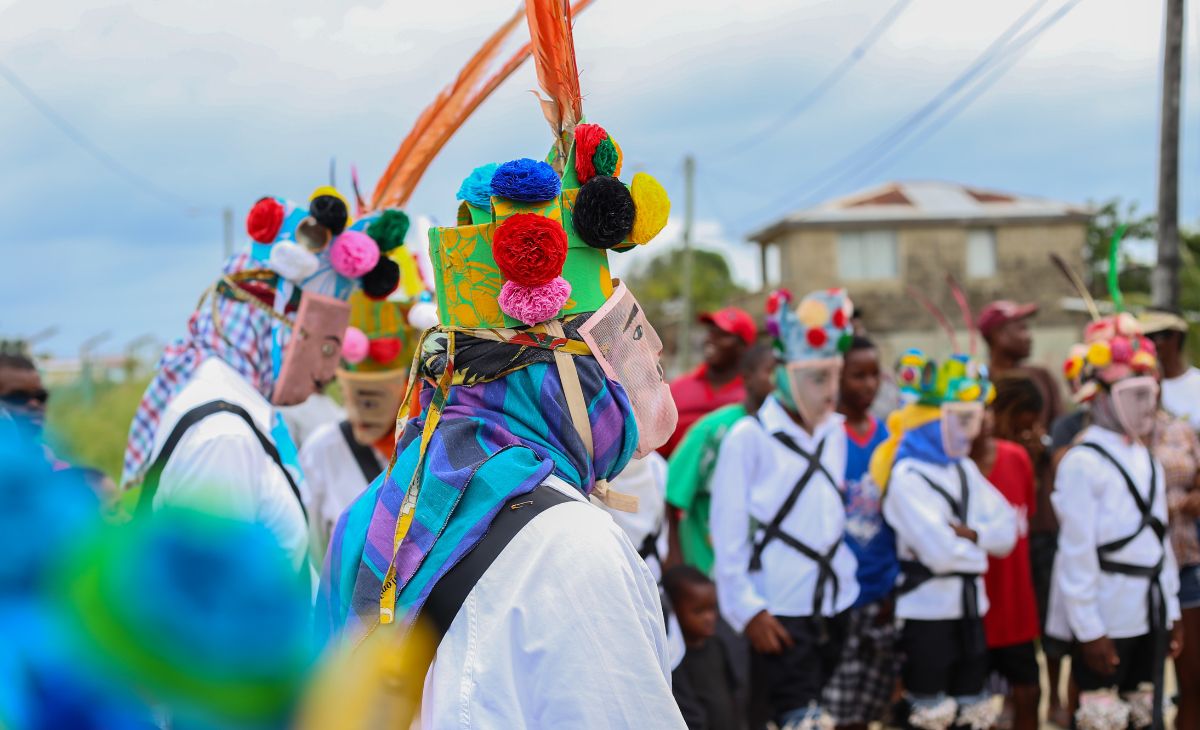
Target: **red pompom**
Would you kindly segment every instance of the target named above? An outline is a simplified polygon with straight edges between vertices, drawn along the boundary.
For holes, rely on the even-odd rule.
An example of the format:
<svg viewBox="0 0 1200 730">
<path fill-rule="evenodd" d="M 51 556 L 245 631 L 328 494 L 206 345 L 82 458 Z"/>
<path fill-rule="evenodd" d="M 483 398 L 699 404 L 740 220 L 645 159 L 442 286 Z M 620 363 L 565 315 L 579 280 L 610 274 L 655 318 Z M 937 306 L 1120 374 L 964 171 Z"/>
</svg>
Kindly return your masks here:
<svg viewBox="0 0 1200 730">
<path fill-rule="evenodd" d="M 384 364 L 392 361 L 399 355 L 402 345 L 401 341 L 397 338 L 391 337 L 387 337 L 370 340 L 368 348 L 368 355 L 370 359 L 377 363 Z"/>
<path fill-rule="evenodd" d="M 835 328 L 840 329 L 844 329 L 846 326 L 846 316 L 844 310 L 839 308 L 834 311 L 832 318 L 832 323 Z"/>
<path fill-rule="evenodd" d="M 283 223 L 285 210 L 275 198 L 265 197 L 257 201 L 248 214 L 246 225 L 249 236 L 256 242 L 268 244 L 273 242 L 278 234 Z"/>
<path fill-rule="evenodd" d="M 560 223 L 535 213 L 521 213 L 509 217 L 496 228 L 493 238 L 493 255 L 500 271 L 506 279 L 526 287 L 538 287 L 561 275 L 567 253 L 567 234 Z"/>
<path fill-rule="evenodd" d="M 814 327 L 807 330 L 806 338 L 810 346 L 815 348 L 819 348 L 826 344 L 828 337 L 824 329 L 818 327 Z"/>
<path fill-rule="evenodd" d="M 596 124 L 585 123 L 576 125 L 574 132 L 575 140 L 575 169 L 580 185 L 595 176 L 596 172 L 592 159 L 597 147 L 609 135 L 602 127 Z"/>
</svg>

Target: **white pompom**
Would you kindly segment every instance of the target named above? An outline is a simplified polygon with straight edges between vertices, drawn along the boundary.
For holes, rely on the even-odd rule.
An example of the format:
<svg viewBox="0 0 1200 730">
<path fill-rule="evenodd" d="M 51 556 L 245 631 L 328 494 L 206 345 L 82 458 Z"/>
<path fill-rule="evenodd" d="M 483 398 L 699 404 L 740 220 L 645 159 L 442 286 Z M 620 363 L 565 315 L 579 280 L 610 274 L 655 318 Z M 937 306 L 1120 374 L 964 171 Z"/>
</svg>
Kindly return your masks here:
<svg viewBox="0 0 1200 730">
<path fill-rule="evenodd" d="M 319 261 L 316 255 L 297 243 L 290 241 L 279 241 L 272 246 L 268 261 L 268 266 L 285 279 L 293 282 L 300 283 L 314 274 L 319 267 Z"/>
<path fill-rule="evenodd" d="M 417 302 L 410 309 L 408 313 L 408 322 L 413 328 L 423 331 L 435 327 L 439 324 L 437 309 L 436 305 L 431 302 Z"/>
</svg>

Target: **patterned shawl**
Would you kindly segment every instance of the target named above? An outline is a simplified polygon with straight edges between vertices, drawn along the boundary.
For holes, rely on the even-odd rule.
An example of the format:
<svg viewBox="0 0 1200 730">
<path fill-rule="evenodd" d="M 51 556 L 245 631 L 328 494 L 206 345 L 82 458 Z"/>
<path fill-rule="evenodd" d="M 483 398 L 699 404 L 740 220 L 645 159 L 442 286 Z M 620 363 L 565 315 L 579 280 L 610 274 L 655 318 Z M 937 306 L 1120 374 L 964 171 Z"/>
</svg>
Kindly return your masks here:
<svg viewBox="0 0 1200 730">
<path fill-rule="evenodd" d="M 166 347 L 156 369 L 156 375 L 147 388 L 132 422 L 124 460 L 122 484 L 128 488 L 139 479 L 153 451 L 155 436 L 162 414 L 170 400 L 186 385 L 202 362 L 211 357 L 219 358 L 235 370 L 265 397 L 269 397 L 274 381 L 271 356 L 272 320 L 269 315 L 247 303 L 225 296 L 216 296 L 192 313 L 188 323 L 188 334 Z M 223 269 L 224 275 L 261 267 L 247 252 L 229 258 Z"/>
<path fill-rule="evenodd" d="M 530 492 L 553 473 L 588 495 L 598 479 L 611 479 L 623 469 L 637 446 L 637 429 L 627 397 L 621 385 L 606 379 L 598 363 L 588 355 L 574 356 L 595 443 L 592 458 L 574 427 L 551 350 L 457 335 L 454 362 L 454 380 L 422 460 L 421 434 L 438 391 L 426 384 L 421 393 L 421 414 L 407 422 L 391 465 L 342 516 L 335 527 L 325 565 L 316 618 L 322 631 L 358 638 L 379 622 L 382 589 L 389 570 L 401 505 L 411 482 L 420 485 L 413 518 L 395 556 L 396 593 L 395 615 L 407 624 L 423 604 L 434 584 L 478 543 L 505 501 Z M 441 332 L 428 337 L 420 357 L 420 375 L 433 380 L 443 375 L 447 360 Z M 572 338 L 585 315 L 564 324 L 568 338 Z"/>
</svg>

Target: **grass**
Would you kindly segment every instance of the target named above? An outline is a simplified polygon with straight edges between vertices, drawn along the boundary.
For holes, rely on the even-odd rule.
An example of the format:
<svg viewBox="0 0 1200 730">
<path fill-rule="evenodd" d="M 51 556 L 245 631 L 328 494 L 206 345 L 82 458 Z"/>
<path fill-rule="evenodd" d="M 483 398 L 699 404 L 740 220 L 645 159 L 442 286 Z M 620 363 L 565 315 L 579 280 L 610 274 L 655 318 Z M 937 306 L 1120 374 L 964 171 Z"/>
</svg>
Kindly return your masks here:
<svg viewBox="0 0 1200 730">
<path fill-rule="evenodd" d="M 89 388 L 80 382 L 52 388 L 47 417 L 47 431 L 56 454 L 72 464 L 95 467 L 110 475 L 115 480 L 119 482 L 130 423 L 149 381 L 147 377 L 120 383 L 97 383 Z"/>
</svg>

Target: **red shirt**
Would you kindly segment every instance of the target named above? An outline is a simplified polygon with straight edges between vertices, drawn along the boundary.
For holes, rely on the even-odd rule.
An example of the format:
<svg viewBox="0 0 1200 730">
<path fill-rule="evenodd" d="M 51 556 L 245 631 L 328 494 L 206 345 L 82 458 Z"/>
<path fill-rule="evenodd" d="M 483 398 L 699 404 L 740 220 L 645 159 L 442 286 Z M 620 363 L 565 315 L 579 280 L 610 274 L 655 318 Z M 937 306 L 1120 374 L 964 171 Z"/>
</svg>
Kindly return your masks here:
<svg viewBox="0 0 1200 730">
<path fill-rule="evenodd" d="M 692 424 L 710 412 L 724 406 L 742 402 L 746 397 L 741 375 L 715 390 L 710 385 L 706 377 L 706 367 L 703 363 L 693 371 L 678 378 L 669 385 L 678 413 L 678 422 L 675 430 L 668 440 L 658 451 L 665 457 L 669 456 Z"/>
<path fill-rule="evenodd" d="M 1018 536 L 1013 551 L 1004 558 L 989 557 L 989 566 L 984 578 L 990 607 L 984 618 L 987 646 L 995 648 L 1025 643 L 1035 640 L 1039 635 L 1039 623 L 1034 593 L 1029 553 L 1028 530 L 1029 520 L 1036 509 L 1035 483 L 1031 460 L 1023 447 L 1011 441 L 995 439 L 995 460 L 988 479 L 1003 495 L 1016 511 Z"/>
</svg>

